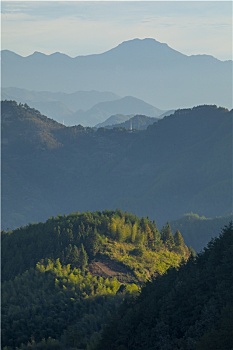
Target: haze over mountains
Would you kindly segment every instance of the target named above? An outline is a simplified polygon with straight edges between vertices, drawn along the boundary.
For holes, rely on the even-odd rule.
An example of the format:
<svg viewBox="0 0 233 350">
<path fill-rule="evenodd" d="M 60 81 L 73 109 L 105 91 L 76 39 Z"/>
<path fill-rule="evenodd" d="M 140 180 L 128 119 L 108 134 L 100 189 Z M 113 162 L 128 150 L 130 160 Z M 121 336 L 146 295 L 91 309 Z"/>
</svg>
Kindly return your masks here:
<svg viewBox="0 0 233 350">
<path fill-rule="evenodd" d="M 233 123 L 232 96 L 232 61 L 223 62 L 206 55 L 186 56 L 153 39 L 136 39 L 125 42 L 102 54 L 72 58 L 58 52 L 48 56 L 38 52 L 28 57 L 22 57 L 10 51 L 2 51 L 1 147 L 2 223 L 2 252 L 3 310 L 2 345 L 4 350 L 36 350 L 40 349 L 75 350 L 133 349 L 232 350 L 233 329 L 232 280 L 233 257 L 232 250 L 233 225 L 232 188 L 232 137 Z M 194 249 L 201 251 L 210 239 L 218 235 L 224 225 L 228 226 L 217 239 L 211 241 L 203 253 L 196 255 Z"/>
<path fill-rule="evenodd" d="M 173 115 L 163 118 L 144 131 L 113 130 L 86 128 L 81 126 L 66 127 L 42 115 L 29 107 L 6 101 L 2 103 L 2 228 L 15 227 L 32 222 L 44 220 L 49 216 L 76 211 L 111 209 L 119 208 L 155 219 L 160 226 L 167 220 L 175 219 L 188 212 L 193 212 L 210 217 L 230 214 L 232 210 L 232 111 L 214 106 L 201 106 L 190 109 L 178 110 Z"/>
<path fill-rule="evenodd" d="M 15 87 L 38 91 L 48 90 L 55 92 L 59 91 L 73 93 L 74 91 L 85 90 L 110 91 L 120 96 L 134 96 L 162 110 L 174 109 L 204 104 L 215 104 L 232 109 L 232 61 L 222 62 L 211 56 L 205 55 L 187 56 L 171 48 L 166 44 L 161 43 L 153 39 L 134 39 L 123 43 L 105 53 L 72 58 L 63 54 L 57 53 L 47 55 L 37 52 L 27 57 L 22 57 L 13 52 L 2 50 L 2 87 Z"/>
<path fill-rule="evenodd" d="M 116 115 L 109 118 L 104 122 L 100 124 L 96 125 L 96 127 L 115 128 L 124 128 L 128 130 L 143 130 L 147 129 L 148 126 L 158 121 L 158 118 L 154 118 L 143 115 L 128 116 Z M 125 117 L 125 119 L 123 122 L 119 122 L 119 117 Z M 117 123 L 115 123 L 115 120 L 117 120 Z"/>
<path fill-rule="evenodd" d="M 130 114 L 134 115 L 140 113 L 153 118 L 165 115 L 167 113 L 139 99 L 130 96 L 126 96 L 122 98 L 110 92 L 88 91 L 78 91 L 74 93 L 57 93 L 46 91 L 33 91 L 17 88 L 2 88 L 2 100 L 14 100 L 20 103 L 26 103 L 31 107 L 35 108 L 47 116 L 67 126 L 71 126 L 80 124 L 84 126 L 94 126 L 97 124 L 102 123 L 111 116 L 120 113 L 125 115 Z M 117 123 L 117 117 L 114 122 Z"/>
<path fill-rule="evenodd" d="M 87 111 L 77 111 L 74 115 L 74 119 L 79 122 L 75 125 L 80 124 L 84 126 L 94 126 L 99 123 L 105 121 L 109 117 L 114 114 L 136 114 L 140 113 L 152 117 L 159 117 L 163 112 L 163 111 L 139 99 L 137 99 L 131 96 L 126 96 L 126 97 L 112 101 L 101 102 L 95 105 Z"/>
</svg>

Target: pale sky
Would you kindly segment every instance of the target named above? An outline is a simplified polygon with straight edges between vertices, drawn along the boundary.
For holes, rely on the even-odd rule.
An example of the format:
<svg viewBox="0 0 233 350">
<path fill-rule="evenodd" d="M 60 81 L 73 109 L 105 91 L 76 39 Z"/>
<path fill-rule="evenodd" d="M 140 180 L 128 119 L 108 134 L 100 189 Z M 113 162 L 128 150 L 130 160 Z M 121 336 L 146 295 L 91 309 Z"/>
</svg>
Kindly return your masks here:
<svg viewBox="0 0 233 350">
<path fill-rule="evenodd" d="M 167 43 L 171 47 L 187 55 L 198 54 L 209 54 L 221 60 L 227 60 L 232 59 L 232 1 L 91 1 L 9 1 L 1 1 L 1 49 L 8 49 L 21 55 L 26 56 L 38 51 L 48 54 L 55 52 L 62 52 L 72 57 L 104 52 L 127 40 L 135 38 L 153 38 L 161 42 Z"/>
</svg>

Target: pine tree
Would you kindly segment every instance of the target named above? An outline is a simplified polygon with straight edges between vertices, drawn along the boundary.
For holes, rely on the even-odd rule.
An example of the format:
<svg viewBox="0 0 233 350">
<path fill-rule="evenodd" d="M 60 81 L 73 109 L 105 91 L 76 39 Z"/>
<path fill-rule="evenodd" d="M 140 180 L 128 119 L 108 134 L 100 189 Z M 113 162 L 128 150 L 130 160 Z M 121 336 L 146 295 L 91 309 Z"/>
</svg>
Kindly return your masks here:
<svg viewBox="0 0 233 350">
<path fill-rule="evenodd" d="M 161 231 L 161 238 L 165 246 L 170 250 L 174 247 L 175 244 L 174 239 L 172 232 L 171 227 L 169 223 L 167 223 L 166 226 L 163 227 Z"/>
<path fill-rule="evenodd" d="M 178 230 L 175 232 L 174 239 L 175 246 L 179 247 L 183 247 L 185 245 L 183 237 L 179 230 Z"/>
</svg>

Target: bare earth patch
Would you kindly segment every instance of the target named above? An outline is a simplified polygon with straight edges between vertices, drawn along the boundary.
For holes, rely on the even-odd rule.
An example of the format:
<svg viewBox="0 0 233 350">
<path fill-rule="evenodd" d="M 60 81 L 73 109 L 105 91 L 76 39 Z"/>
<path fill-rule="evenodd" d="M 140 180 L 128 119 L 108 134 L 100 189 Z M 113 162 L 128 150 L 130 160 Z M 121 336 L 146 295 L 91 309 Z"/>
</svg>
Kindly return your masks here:
<svg viewBox="0 0 233 350">
<path fill-rule="evenodd" d="M 118 263 L 108 259 L 103 259 L 105 260 L 93 261 L 89 266 L 89 268 L 90 272 L 94 275 L 101 276 L 106 278 L 110 277 L 114 277 L 118 279 L 120 282 L 129 283 L 135 282 L 135 279 L 134 279 L 131 271 L 125 267 L 120 265 Z"/>
</svg>

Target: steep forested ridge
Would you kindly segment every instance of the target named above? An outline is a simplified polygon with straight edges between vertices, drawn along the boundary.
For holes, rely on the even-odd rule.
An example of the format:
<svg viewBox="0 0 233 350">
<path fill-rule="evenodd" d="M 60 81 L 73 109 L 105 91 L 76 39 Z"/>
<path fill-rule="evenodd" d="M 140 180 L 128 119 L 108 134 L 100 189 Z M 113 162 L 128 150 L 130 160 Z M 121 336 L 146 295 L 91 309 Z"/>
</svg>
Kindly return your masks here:
<svg viewBox="0 0 233 350">
<path fill-rule="evenodd" d="M 164 226 L 162 230 L 158 230 L 155 223 L 145 218 L 139 218 L 134 215 L 119 211 L 113 211 L 76 213 L 66 216 L 59 216 L 48 219 L 45 223 L 33 224 L 8 232 L 2 232 L 2 348 L 7 349 L 53 349 L 92 349 L 99 338 L 103 326 L 115 312 L 124 299 L 139 292 L 142 285 L 153 277 L 164 274 L 170 266 L 178 267 L 182 261 L 186 261 L 191 254 L 185 243 L 179 230 L 173 235 L 169 225 Z"/>
<path fill-rule="evenodd" d="M 176 111 L 174 115 L 165 118 L 154 124 L 144 131 L 114 130 L 85 128 L 81 126 L 67 127 L 57 123 L 24 105 L 18 105 L 12 101 L 3 101 L 2 106 L 2 228 L 13 228 L 32 222 L 44 220 L 49 216 L 76 211 L 112 209 L 121 208 L 142 216 L 148 216 L 157 220 L 160 226 L 165 222 L 192 211 L 210 217 L 229 214 L 232 208 L 231 190 L 232 186 L 232 111 L 214 106 L 201 106 L 190 109 Z"/>
<path fill-rule="evenodd" d="M 213 349 L 218 350 L 233 350 L 233 344 L 233 246 L 233 228 L 232 223 L 224 229 L 219 238 L 216 238 L 210 242 L 204 252 L 178 269 L 171 269 L 163 276 L 146 285 L 138 298 L 125 303 L 110 325 L 105 329 L 102 339 L 96 350 L 114 349 L 131 350 L 201 350 Z"/>
</svg>

